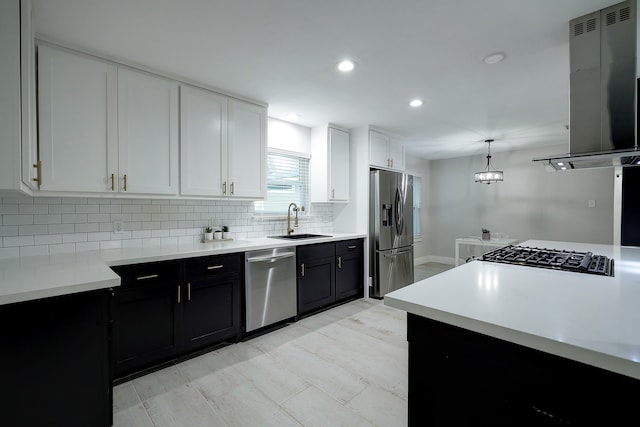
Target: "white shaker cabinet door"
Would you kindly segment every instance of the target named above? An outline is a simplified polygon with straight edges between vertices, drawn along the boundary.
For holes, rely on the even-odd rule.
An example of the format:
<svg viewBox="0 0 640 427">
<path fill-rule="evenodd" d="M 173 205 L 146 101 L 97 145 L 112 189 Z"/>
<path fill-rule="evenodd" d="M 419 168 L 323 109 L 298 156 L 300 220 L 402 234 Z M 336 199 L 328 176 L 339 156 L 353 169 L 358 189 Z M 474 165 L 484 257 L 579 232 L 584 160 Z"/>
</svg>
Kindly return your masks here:
<svg viewBox="0 0 640 427">
<path fill-rule="evenodd" d="M 181 139 L 180 143 L 181 161 L 181 194 L 187 196 L 223 196 L 223 183 L 226 178 L 227 104 L 227 97 L 207 91 L 181 85 L 180 104 Z"/>
<path fill-rule="evenodd" d="M 178 195 L 178 87 L 177 83 L 144 73 L 122 68 L 118 68 L 118 125 L 119 147 L 119 188 L 121 192 L 151 194 Z"/>
<path fill-rule="evenodd" d="M 371 166 L 377 166 L 385 168 L 391 168 L 388 149 L 389 145 L 389 137 L 383 134 L 375 131 L 369 131 L 370 163 Z"/>
<path fill-rule="evenodd" d="M 389 143 L 389 151 L 390 167 L 397 170 L 404 170 L 404 162 L 405 158 L 404 145 L 404 141 L 391 137 Z"/>
<path fill-rule="evenodd" d="M 349 133 L 338 129 L 329 128 L 329 199 L 333 201 L 349 201 Z"/>
<path fill-rule="evenodd" d="M 117 68 L 113 65 L 84 56 L 40 45 L 38 49 L 39 157 L 42 163 L 42 179 L 41 190 L 56 191 L 111 192 L 111 173 L 117 174 L 117 143 L 116 100 Z"/>
<path fill-rule="evenodd" d="M 255 199 L 264 199 L 266 189 L 266 108 L 238 100 L 229 99 L 228 145 L 228 169 L 227 196 Z"/>
</svg>

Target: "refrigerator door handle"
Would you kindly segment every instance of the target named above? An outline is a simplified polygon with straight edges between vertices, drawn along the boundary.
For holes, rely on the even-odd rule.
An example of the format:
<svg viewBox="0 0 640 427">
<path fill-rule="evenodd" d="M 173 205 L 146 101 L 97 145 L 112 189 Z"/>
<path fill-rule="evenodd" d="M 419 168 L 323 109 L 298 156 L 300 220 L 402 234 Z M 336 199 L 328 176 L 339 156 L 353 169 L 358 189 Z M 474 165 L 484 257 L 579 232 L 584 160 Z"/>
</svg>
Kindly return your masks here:
<svg viewBox="0 0 640 427">
<path fill-rule="evenodd" d="M 399 252 L 386 254 L 382 255 L 385 257 L 393 257 L 403 255 L 408 253 L 411 251 L 403 251 Z"/>
<path fill-rule="evenodd" d="M 401 188 L 397 188 L 395 197 L 396 207 L 395 211 L 396 221 L 396 229 L 398 236 L 402 235 L 404 226 L 404 219 L 403 204 L 401 192 Z"/>
</svg>

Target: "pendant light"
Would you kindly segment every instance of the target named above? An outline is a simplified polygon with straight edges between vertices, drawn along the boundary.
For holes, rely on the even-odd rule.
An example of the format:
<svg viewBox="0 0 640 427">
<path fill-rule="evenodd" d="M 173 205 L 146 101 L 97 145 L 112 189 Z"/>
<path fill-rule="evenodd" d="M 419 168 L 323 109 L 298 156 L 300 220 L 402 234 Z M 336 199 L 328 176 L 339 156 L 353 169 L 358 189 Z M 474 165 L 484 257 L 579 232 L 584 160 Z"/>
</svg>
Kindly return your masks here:
<svg viewBox="0 0 640 427">
<path fill-rule="evenodd" d="M 495 183 L 503 180 L 503 171 L 492 170 L 490 148 L 490 144 L 495 140 L 491 139 L 484 140 L 488 145 L 488 153 L 486 157 L 487 159 L 486 170 L 474 173 L 475 178 L 475 182 L 487 184 Z"/>
</svg>

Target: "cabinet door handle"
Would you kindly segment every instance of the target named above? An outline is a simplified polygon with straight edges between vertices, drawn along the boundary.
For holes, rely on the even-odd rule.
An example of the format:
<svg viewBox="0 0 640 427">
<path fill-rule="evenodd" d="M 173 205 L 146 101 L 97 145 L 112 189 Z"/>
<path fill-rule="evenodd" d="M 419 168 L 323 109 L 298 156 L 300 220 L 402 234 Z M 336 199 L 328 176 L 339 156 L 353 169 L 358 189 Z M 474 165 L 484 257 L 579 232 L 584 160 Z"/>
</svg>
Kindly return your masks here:
<svg viewBox="0 0 640 427">
<path fill-rule="evenodd" d="M 300 267 L 301 269 L 300 273 L 303 278 L 305 275 L 305 266 L 303 262 Z"/>
<path fill-rule="evenodd" d="M 342 267 L 342 258 L 340 255 L 338 258 L 338 268 L 341 269 Z"/>
<path fill-rule="evenodd" d="M 116 174 L 112 173 L 111 176 L 111 191 L 114 191 L 114 175 Z"/>
<path fill-rule="evenodd" d="M 36 177 L 31 179 L 37 183 L 39 189 L 42 184 L 42 163 L 39 159 L 34 165 L 33 163 L 33 167 L 36 168 Z"/>
<path fill-rule="evenodd" d="M 187 285 L 187 301 L 190 301 L 191 299 L 191 286 L 189 282 Z"/>
<path fill-rule="evenodd" d="M 182 286 L 178 285 L 177 290 L 178 291 L 177 296 L 177 303 L 180 304 L 181 302 L 181 287 Z"/>
<path fill-rule="evenodd" d="M 354 249 L 358 248 L 357 247 L 357 245 L 349 245 L 348 248 L 349 250 Z"/>
<path fill-rule="evenodd" d="M 126 191 L 127 191 L 127 174 L 124 174 L 123 179 L 124 184 L 123 186 L 123 190 Z"/>
<path fill-rule="evenodd" d="M 208 265 L 207 270 L 211 270 L 220 269 L 224 267 L 224 265 L 217 265 L 213 266 L 209 266 Z"/>
<path fill-rule="evenodd" d="M 231 182 L 230 187 L 230 194 L 233 195 L 234 195 L 234 182 Z"/>
<path fill-rule="evenodd" d="M 139 280 L 144 280 L 157 278 L 160 276 L 157 274 L 151 274 L 153 275 L 149 275 L 137 277 L 138 278 L 135 280 L 141 281 Z"/>
<path fill-rule="evenodd" d="M 335 189 L 332 189 L 331 193 L 331 197 L 332 199 L 335 198 Z"/>
<path fill-rule="evenodd" d="M 226 195 L 227 191 L 227 185 L 226 180 L 223 184 L 223 195 Z"/>
<path fill-rule="evenodd" d="M 391 159 L 391 167 L 393 167 L 393 159 Z"/>
</svg>

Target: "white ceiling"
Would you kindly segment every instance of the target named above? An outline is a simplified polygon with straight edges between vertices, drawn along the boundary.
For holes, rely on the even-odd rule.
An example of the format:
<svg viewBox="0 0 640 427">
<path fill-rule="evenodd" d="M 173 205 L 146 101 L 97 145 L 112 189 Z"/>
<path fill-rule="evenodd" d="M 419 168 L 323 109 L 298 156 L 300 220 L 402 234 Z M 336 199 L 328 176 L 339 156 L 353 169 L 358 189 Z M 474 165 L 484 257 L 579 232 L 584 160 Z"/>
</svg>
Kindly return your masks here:
<svg viewBox="0 0 640 427">
<path fill-rule="evenodd" d="M 200 82 L 245 97 L 269 103 L 269 116 L 286 120 L 288 113 L 300 113 L 299 124 L 310 127 L 328 122 L 351 128 L 372 124 L 406 137 L 408 154 L 434 159 L 485 153 L 484 139 L 494 138 L 493 151 L 566 143 L 568 148 L 568 29 L 568 20 L 619 2 L 612 0 L 152 0 L 33 0 L 35 32 L 55 41 Z M 358 66 L 350 75 L 339 74 L 334 66 L 343 58 L 353 58 Z M 494 52 L 505 52 L 506 60 L 489 66 L 482 59 Z M 414 96 L 426 101 L 418 110 L 407 105 Z"/>
</svg>

